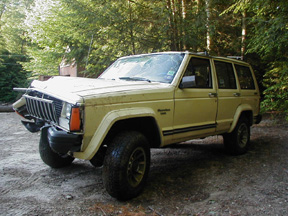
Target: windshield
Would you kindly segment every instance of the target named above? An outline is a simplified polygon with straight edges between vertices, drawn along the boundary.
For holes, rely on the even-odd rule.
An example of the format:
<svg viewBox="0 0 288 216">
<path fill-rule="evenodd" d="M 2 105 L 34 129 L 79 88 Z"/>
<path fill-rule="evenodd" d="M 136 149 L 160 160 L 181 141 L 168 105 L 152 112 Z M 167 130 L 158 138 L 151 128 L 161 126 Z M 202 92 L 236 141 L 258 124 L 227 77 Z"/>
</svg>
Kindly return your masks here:
<svg viewBox="0 0 288 216">
<path fill-rule="evenodd" d="M 116 61 L 107 69 L 104 72 L 99 78 L 115 80 L 139 81 L 156 82 L 167 83 L 171 83 L 180 66 L 182 61 L 184 57 L 184 54 L 174 53 L 167 53 L 163 54 L 154 54 L 148 55 L 134 56 L 123 58 L 121 58 Z"/>
</svg>

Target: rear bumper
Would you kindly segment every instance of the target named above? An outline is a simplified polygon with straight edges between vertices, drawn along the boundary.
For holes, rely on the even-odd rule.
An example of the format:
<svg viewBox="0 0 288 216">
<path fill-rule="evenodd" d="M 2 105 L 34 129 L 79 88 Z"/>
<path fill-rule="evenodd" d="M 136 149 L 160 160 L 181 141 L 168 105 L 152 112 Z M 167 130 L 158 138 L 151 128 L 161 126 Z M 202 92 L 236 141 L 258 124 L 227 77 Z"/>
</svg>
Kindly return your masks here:
<svg viewBox="0 0 288 216">
<path fill-rule="evenodd" d="M 66 154 L 69 152 L 73 152 L 80 151 L 82 142 L 82 135 L 68 133 L 64 131 L 60 130 L 55 129 L 57 128 L 51 127 L 48 130 L 48 136 L 49 144 L 52 150 L 58 153 L 65 154 Z"/>
</svg>

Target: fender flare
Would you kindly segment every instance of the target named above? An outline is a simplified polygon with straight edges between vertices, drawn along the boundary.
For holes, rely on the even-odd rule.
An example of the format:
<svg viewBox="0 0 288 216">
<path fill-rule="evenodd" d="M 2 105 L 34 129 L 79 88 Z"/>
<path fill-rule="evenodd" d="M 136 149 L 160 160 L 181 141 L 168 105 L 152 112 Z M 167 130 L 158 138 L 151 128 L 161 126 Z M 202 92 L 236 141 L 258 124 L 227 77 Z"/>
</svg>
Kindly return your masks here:
<svg viewBox="0 0 288 216">
<path fill-rule="evenodd" d="M 129 108 L 118 110 L 114 110 L 106 114 L 104 118 L 102 120 L 99 126 L 95 132 L 89 144 L 86 149 L 82 152 L 75 152 L 74 151 L 73 156 L 80 159 L 91 160 L 95 154 L 96 154 L 105 138 L 108 133 L 112 127 L 117 121 L 122 120 L 140 117 L 152 117 L 155 119 L 156 114 L 155 114 L 154 110 L 150 108 L 137 107 L 135 108 Z"/>
<path fill-rule="evenodd" d="M 254 112 L 251 110 L 253 110 L 251 106 L 252 105 L 246 104 L 241 104 L 241 105 L 237 107 L 233 120 L 232 124 L 228 132 L 229 133 L 231 133 L 235 128 L 241 115 L 244 111 L 249 111 Z"/>
</svg>

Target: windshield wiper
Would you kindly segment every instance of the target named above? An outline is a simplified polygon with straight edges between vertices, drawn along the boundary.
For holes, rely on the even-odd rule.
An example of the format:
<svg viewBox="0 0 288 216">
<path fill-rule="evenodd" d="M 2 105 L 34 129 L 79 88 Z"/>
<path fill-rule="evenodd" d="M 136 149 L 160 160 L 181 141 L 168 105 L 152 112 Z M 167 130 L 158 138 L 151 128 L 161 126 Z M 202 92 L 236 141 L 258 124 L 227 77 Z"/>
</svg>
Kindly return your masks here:
<svg viewBox="0 0 288 216">
<path fill-rule="evenodd" d="M 147 79 L 148 78 L 138 77 L 119 77 L 120 80 L 135 81 L 146 81 L 150 83 L 151 83 L 151 80 Z"/>
</svg>

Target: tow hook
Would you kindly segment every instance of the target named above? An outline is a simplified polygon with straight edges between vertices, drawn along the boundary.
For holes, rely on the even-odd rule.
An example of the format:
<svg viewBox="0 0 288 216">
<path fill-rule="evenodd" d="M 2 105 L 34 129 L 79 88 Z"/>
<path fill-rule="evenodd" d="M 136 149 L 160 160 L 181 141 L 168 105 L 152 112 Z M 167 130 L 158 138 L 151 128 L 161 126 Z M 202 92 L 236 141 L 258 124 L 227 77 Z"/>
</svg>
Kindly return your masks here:
<svg viewBox="0 0 288 216">
<path fill-rule="evenodd" d="M 26 129 L 32 133 L 34 133 L 40 131 L 40 130 L 44 125 L 45 123 L 43 121 L 37 120 L 35 122 L 27 121 L 22 121 L 24 120 L 21 121 L 22 123 L 26 128 Z"/>
</svg>

